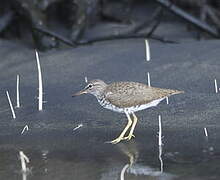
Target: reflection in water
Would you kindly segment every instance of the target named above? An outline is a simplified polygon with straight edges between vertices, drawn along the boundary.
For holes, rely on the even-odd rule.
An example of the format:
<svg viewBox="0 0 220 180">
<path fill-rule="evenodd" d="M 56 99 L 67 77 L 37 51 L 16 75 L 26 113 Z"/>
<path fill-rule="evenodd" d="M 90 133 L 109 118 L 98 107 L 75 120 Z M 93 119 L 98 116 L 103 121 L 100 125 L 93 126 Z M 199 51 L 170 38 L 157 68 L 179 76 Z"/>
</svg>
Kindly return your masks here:
<svg viewBox="0 0 220 180">
<path fill-rule="evenodd" d="M 145 166 L 140 164 L 136 164 L 130 168 L 129 169 L 128 173 L 133 174 L 137 176 L 140 175 L 155 177 L 163 177 L 165 179 L 173 179 L 174 176 L 167 173 L 162 173 L 159 171 L 155 169 L 148 166 Z"/>
<path fill-rule="evenodd" d="M 124 177 L 126 170 L 129 170 L 127 169 L 132 167 L 132 166 L 136 161 L 138 157 L 138 151 L 136 145 L 137 144 L 133 141 L 129 141 L 131 142 L 124 144 L 126 143 L 121 143 L 117 145 L 121 152 L 126 155 L 129 159 L 129 164 L 124 164 L 126 165 L 122 168 L 120 176 L 120 180 L 124 180 Z"/>
<path fill-rule="evenodd" d="M 27 174 L 26 173 L 22 173 L 22 180 L 27 180 Z"/>
<path fill-rule="evenodd" d="M 48 172 L 47 165 L 47 158 L 49 151 L 47 150 L 42 150 L 41 152 L 43 161 L 45 166 L 44 171 L 46 174 Z"/>
<path fill-rule="evenodd" d="M 208 138 L 202 134 L 201 128 L 199 134 L 195 136 L 195 133 L 190 134 L 189 131 L 184 132 L 191 136 L 185 136 L 188 140 L 181 141 L 182 135 L 178 136 L 179 130 L 175 135 L 166 132 L 166 146 L 158 146 L 155 136 L 155 130 L 152 130 L 146 138 L 144 134 L 137 139 L 115 145 L 103 144 L 103 139 L 98 140 L 95 138 L 90 138 L 90 141 L 84 141 L 84 137 L 88 139 L 87 135 L 80 138 L 80 141 L 73 141 L 73 137 L 66 136 L 66 130 L 64 135 L 59 133 L 50 135 L 49 134 L 36 136 L 23 136 L 19 139 L 11 138 L 5 140 L 1 139 L 0 154 L 0 179 L 21 180 L 30 180 L 45 179 L 49 180 L 62 179 L 76 179 L 105 180 L 134 180 L 147 179 L 156 180 L 187 179 L 207 179 L 211 176 L 215 176 L 219 180 L 220 174 L 216 169 L 219 168 L 219 162 L 220 158 L 219 153 L 219 133 L 217 140 L 213 135 Z M 17 155 L 21 149 L 26 153 L 31 155 L 31 166 L 33 166 L 33 173 L 31 176 L 27 173 L 21 173 L 21 162 L 17 160 Z M 71 129 L 68 133 L 72 135 Z M 100 137 L 99 132 L 96 137 Z M 198 175 L 198 171 L 203 173 Z M 26 164 L 28 169 L 30 165 Z M 171 175 L 176 174 L 177 176 Z"/>
<path fill-rule="evenodd" d="M 129 159 L 129 163 L 131 167 L 137 160 L 139 156 L 139 154 L 136 143 L 134 140 L 131 140 L 130 142 L 117 144 L 117 146 L 122 153 L 126 155 Z"/>
<path fill-rule="evenodd" d="M 126 155 L 129 159 L 129 164 L 125 164 L 121 171 L 120 176 L 120 180 L 124 180 L 125 174 L 126 171 L 127 175 L 132 174 L 136 176 L 147 176 L 156 177 L 164 179 L 173 179 L 174 177 L 175 176 L 167 173 L 165 173 L 164 174 L 163 169 L 162 150 L 162 146 L 159 146 L 159 155 L 158 155 L 160 162 L 160 171 L 157 170 L 148 166 L 143 165 L 138 163 L 139 152 L 138 151 L 135 141 L 131 141 L 126 143 L 121 143 L 117 145 L 121 152 Z"/>
<path fill-rule="evenodd" d="M 22 167 L 21 171 L 22 175 L 22 180 L 27 180 L 27 173 L 28 175 L 31 171 L 26 165 L 26 163 L 30 163 L 30 161 L 28 157 L 22 152 L 24 151 L 19 151 L 19 154 L 21 162 L 21 169 Z"/>
<path fill-rule="evenodd" d="M 125 172 L 129 167 L 129 164 L 127 164 L 122 168 L 120 176 L 120 180 L 124 180 L 124 176 Z"/>
<path fill-rule="evenodd" d="M 159 124 L 159 130 L 158 135 L 159 133 L 158 139 L 159 153 L 158 158 L 159 156 L 160 164 L 160 172 L 163 173 L 163 161 L 161 155 L 162 157 L 162 144 L 163 146 L 162 139 L 162 130 L 161 119 L 161 115 L 158 116 Z"/>
<path fill-rule="evenodd" d="M 159 155 L 158 155 L 160 162 L 160 172 L 163 173 L 163 166 L 162 153 L 162 149 L 163 151 L 162 146 L 161 144 L 159 147 Z"/>
<path fill-rule="evenodd" d="M 204 146 L 203 151 L 203 153 L 207 155 L 207 157 L 205 158 L 209 159 L 209 155 L 213 155 L 214 151 L 214 148 L 209 141 L 209 137 L 207 136 L 205 136 Z"/>
<path fill-rule="evenodd" d="M 135 140 L 118 144 L 113 146 L 108 144 L 102 144 L 106 137 L 100 136 L 104 130 L 97 130 L 97 133 L 93 134 L 93 138 L 89 138 L 94 131 L 88 131 L 83 127 L 84 132 L 80 134 L 74 134 L 70 127 L 69 131 L 59 132 L 53 132 L 37 134 L 30 134 L 27 136 L 8 136 L 0 138 L 0 160 L 1 164 L 0 169 L 0 179 L 19 180 L 36 180 L 40 179 L 55 180 L 61 179 L 117 180 L 142 180 L 140 179 L 162 180 L 179 179 L 177 180 L 190 179 L 207 179 L 211 176 L 219 180 L 220 174 L 218 170 L 220 158 L 219 153 L 220 146 L 219 144 L 220 136 L 219 129 L 215 129 L 215 133 L 209 134 L 208 139 L 204 134 L 202 127 L 196 131 L 183 129 L 171 130 L 166 130 L 166 146 L 158 146 L 157 138 L 155 137 L 156 127 L 152 130 L 148 129 L 139 130 L 140 137 Z M 17 158 L 19 150 L 23 150 L 25 154 L 30 155 L 31 164 L 33 168 L 31 176 L 26 173 L 21 173 L 21 162 Z M 31 165 L 25 164 L 29 167 Z M 176 174 L 177 176 L 171 175 Z"/>
<path fill-rule="evenodd" d="M 28 172 L 29 168 L 27 166 L 26 168 L 26 163 L 29 163 L 30 161 L 28 157 L 22 152 L 24 151 L 19 151 L 20 158 L 21 162 L 21 167 L 22 167 L 21 171 L 25 173 Z"/>
</svg>

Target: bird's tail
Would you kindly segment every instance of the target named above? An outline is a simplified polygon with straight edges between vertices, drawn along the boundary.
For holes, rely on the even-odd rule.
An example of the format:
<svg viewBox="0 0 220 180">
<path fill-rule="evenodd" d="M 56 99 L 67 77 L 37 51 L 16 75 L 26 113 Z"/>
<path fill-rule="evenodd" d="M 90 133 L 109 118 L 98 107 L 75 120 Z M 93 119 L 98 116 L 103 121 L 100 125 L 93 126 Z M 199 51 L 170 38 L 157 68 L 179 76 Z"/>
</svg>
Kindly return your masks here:
<svg viewBox="0 0 220 180">
<path fill-rule="evenodd" d="M 181 94 L 185 92 L 184 91 L 174 90 L 173 89 L 169 95 Z"/>
</svg>

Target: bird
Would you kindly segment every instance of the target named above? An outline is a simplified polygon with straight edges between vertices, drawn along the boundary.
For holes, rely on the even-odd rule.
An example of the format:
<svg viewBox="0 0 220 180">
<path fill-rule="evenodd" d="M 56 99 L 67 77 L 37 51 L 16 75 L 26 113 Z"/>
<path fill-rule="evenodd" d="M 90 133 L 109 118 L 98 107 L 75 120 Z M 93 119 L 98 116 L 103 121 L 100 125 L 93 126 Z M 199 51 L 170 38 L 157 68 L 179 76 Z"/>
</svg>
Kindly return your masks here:
<svg viewBox="0 0 220 180">
<path fill-rule="evenodd" d="M 138 120 L 137 115 L 136 117 L 135 112 L 146 109 L 151 107 L 156 106 L 164 99 L 172 95 L 177 94 L 184 93 L 184 91 L 174 90 L 170 89 L 166 89 L 149 86 L 145 84 L 137 82 L 127 81 L 123 81 L 115 82 L 108 84 L 102 80 L 98 79 L 90 80 L 83 89 L 77 92 L 72 95 L 73 97 L 78 96 L 84 94 L 91 94 L 95 96 L 101 106 L 107 109 L 120 113 L 125 113 L 128 121 L 127 124 L 119 136 L 115 139 L 109 142 L 113 144 L 117 144 L 123 140 L 130 140 L 134 137 L 134 130 Z M 130 127 L 130 131 L 126 137 L 126 134 Z"/>
</svg>

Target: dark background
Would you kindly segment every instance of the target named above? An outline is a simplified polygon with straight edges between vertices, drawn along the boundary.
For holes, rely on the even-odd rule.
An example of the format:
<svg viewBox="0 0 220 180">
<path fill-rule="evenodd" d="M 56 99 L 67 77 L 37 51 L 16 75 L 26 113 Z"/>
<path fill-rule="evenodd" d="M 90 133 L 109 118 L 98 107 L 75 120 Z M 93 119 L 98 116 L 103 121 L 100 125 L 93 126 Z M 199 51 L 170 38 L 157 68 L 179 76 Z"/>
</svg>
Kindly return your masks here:
<svg viewBox="0 0 220 180">
<path fill-rule="evenodd" d="M 176 21 L 185 25 L 184 30 L 194 33 L 194 38 L 198 39 L 205 38 L 219 38 L 219 33 L 220 21 L 219 19 L 220 15 L 219 11 L 220 5 L 219 1 L 215 0 L 150 0 L 146 1 L 142 0 L 2 0 L 0 3 L 0 37 L 4 39 L 9 39 L 12 41 L 18 41 L 23 43 L 30 47 L 45 51 L 54 48 L 63 47 L 64 44 L 71 47 L 75 47 L 81 45 L 87 45 L 98 41 L 102 41 L 114 39 L 139 38 L 150 38 L 159 40 L 165 42 L 173 43 L 178 41 L 175 36 L 169 38 L 162 32 L 155 34 L 160 25 L 168 21 L 172 22 Z"/>
</svg>

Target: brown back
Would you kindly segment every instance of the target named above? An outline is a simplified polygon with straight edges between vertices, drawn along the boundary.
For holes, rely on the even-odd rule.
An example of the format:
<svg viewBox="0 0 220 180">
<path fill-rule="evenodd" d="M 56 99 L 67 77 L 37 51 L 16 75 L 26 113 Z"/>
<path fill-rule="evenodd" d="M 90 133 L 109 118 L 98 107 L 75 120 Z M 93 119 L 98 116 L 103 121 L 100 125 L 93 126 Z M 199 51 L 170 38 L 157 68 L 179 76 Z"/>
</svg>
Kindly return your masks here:
<svg viewBox="0 0 220 180">
<path fill-rule="evenodd" d="M 154 100 L 166 97 L 175 94 L 183 93 L 183 91 L 174 90 L 168 89 L 164 89 L 152 87 L 150 87 L 144 84 L 135 82 L 115 82 L 113 83 L 108 85 L 105 91 L 106 98 L 109 102 L 118 107 L 123 107 L 123 108 L 135 106 L 149 103 Z"/>
</svg>

